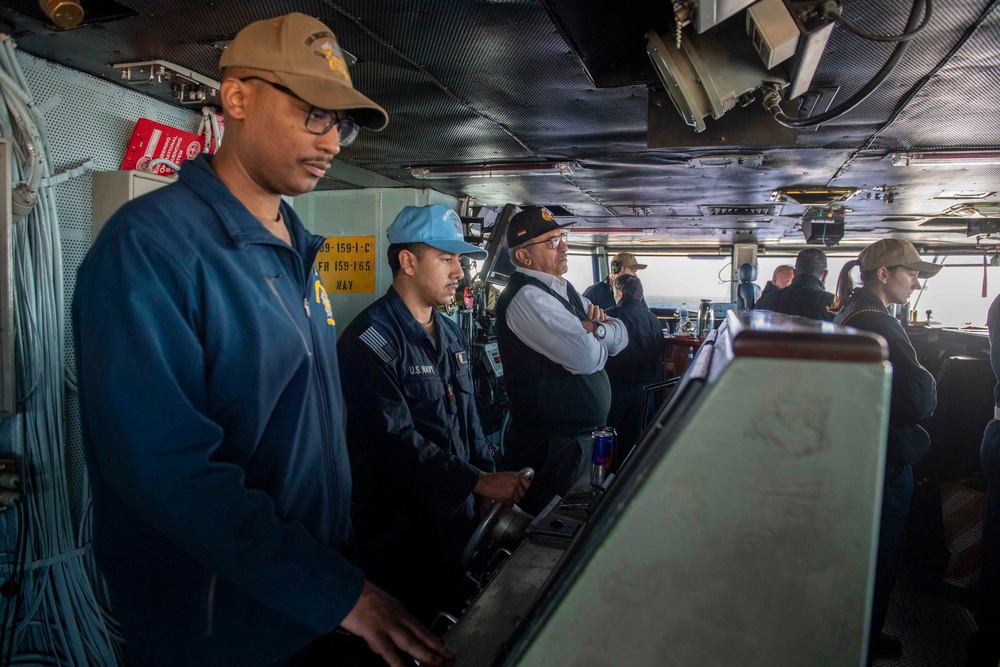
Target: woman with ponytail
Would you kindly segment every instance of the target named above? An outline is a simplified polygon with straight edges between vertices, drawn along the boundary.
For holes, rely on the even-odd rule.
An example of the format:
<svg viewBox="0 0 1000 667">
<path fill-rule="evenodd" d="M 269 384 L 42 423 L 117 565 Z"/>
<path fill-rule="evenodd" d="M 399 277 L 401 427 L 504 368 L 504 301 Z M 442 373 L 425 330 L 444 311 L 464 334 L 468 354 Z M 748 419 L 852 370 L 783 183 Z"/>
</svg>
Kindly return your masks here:
<svg viewBox="0 0 1000 667">
<path fill-rule="evenodd" d="M 912 244 L 904 240 L 884 239 L 864 248 L 858 258 L 845 264 L 838 279 L 836 299 L 831 310 L 839 310 L 833 322 L 878 334 L 886 340 L 893 370 L 883 496 L 872 609 L 869 658 L 891 658 L 901 654 L 900 640 L 881 634 L 897 572 L 903 529 L 913 489 L 912 464 L 922 457 L 930 445 L 928 434 L 917 424 L 931 416 L 936 404 L 936 390 L 934 378 L 918 361 L 914 349 L 901 325 L 888 311 L 889 304 L 906 304 L 913 292 L 921 286 L 918 279 L 934 276 L 943 267 L 922 260 Z M 860 267 L 861 285 L 855 287 L 850 274 L 854 267 Z"/>
</svg>

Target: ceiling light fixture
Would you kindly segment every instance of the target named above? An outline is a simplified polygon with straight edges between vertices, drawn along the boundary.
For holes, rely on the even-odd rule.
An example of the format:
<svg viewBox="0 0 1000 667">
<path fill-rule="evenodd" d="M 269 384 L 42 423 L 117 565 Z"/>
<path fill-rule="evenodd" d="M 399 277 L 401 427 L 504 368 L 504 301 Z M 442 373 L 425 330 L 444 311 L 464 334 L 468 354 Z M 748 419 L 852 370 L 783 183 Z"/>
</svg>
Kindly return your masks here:
<svg viewBox="0 0 1000 667">
<path fill-rule="evenodd" d="M 848 200 L 858 194 L 858 188 L 815 187 L 802 186 L 800 187 L 790 187 L 778 188 L 771 193 L 770 197 L 771 201 L 790 202 L 805 206 L 824 206 L 835 202 Z"/>
<path fill-rule="evenodd" d="M 718 154 L 708 154 L 688 159 L 688 166 L 695 168 L 726 167 L 734 166 L 755 167 L 759 167 L 763 165 L 764 157 L 762 153 L 744 154 L 730 153 L 722 153 Z"/>
<path fill-rule="evenodd" d="M 889 157 L 893 166 L 901 167 L 916 166 L 947 166 L 954 167 L 984 165 L 995 165 L 1000 164 L 1000 150 L 982 150 L 980 151 L 944 151 L 922 152 L 904 152 L 890 153 Z"/>
<path fill-rule="evenodd" d="M 571 234 L 619 236 L 625 235 L 629 236 L 652 235 L 655 230 L 651 228 L 623 229 L 621 228 L 578 228 L 572 227 L 567 229 Z"/>
<path fill-rule="evenodd" d="M 502 178 L 507 177 L 556 175 L 567 176 L 572 174 L 581 167 L 577 162 L 537 162 L 535 163 L 505 163 L 474 165 L 421 166 L 405 167 L 413 177 L 426 180 L 456 178 Z"/>
<path fill-rule="evenodd" d="M 982 200 L 994 195 L 995 191 L 967 191 L 962 190 L 958 191 L 944 191 L 934 199 L 946 199 L 969 200 L 978 199 Z"/>
<path fill-rule="evenodd" d="M 957 205 L 949 208 L 942 212 L 941 217 L 947 217 L 951 216 L 958 217 L 969 217 L 980 218 L 987 217 L 994 218 L 1000 216 L 1000 202 L 970 202 Z"/>
<path fill-rule="evenodd" d="M 39 4 L 42 10 L 55 26 L 63 30 L 77 27 L 82 21 L 84 17 L 84 10 L 79 1 L 80 0 L 40 0 Z"/>
</svg>

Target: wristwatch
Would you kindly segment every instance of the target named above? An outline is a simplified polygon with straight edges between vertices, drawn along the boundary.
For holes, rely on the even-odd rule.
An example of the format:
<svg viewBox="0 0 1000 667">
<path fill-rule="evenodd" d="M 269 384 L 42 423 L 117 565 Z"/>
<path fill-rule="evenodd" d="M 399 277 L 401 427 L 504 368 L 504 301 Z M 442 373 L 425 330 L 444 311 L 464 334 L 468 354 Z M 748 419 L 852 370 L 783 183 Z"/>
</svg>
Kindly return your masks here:
<svg viewBox="0 0 1000 667">
<path fill-rule="evenodd" d="M 599 340 L 603 340 L 606 335 L 606 327 L 601 323 L 595 323 L 594 332 L 595 337 Z"/>
</svg>

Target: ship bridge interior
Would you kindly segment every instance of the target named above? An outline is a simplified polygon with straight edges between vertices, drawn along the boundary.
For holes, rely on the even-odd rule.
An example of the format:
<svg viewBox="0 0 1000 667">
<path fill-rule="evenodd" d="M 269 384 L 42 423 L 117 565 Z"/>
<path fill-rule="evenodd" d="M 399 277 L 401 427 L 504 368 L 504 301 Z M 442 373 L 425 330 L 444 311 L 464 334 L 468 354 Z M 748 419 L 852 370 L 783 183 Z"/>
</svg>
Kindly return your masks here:
<svg viewBox="0 0 1000 667">
<path fill-rule="evenodd" d="M 584 481 L 549 514 L 495 513 L 474 556 L 474 593 L 458 619 L 444 618 L 437 632 L 464 648 L 458 665 L 517 664 L 675 664 L 857 664 L 864 663 L 891 377 L 884 340 L 863 332 L 766 313 L 735 313 L 739 266 L 759 263 L 761 284 L 805 247 L 823 247 L 831 261 L 826 288 L 833 292 L 836 267 L 886 237 L 911 241 L 922 256 L 964 275 L 960 297 L 926 280 L 901 319 L 918 357 L 937 380 L 937 413 L 923 424 L 934 444 L 918 467 L 903 569 L 886 628 L 904 641 L 904 656 L 877 665 L 957 667 L 965 663 L 967 637 L 975 630 L 972 574 L 952 569 L 964 536 L 947 535 L 946 509 L 986 503 L 978 443 L 993 412 L 989 337 L 984 324 L 1000 261 L 1000 0 L 259 0 L 4 0 L 0 13 L 0 88 L 9 107 L 37 117 L 51 164 L 35 227 L 11 223 L 0 245 L 14 259 L 0 274 L 0 295 L 0 459 L 0 495 L 12 468 L 25 479 L 25 511 L 0 511 L 0 631 L 0 665 L 125 665 L 123 640 L 90 548 L 94 528 L 70 312 L 79 267 L 127 181 L 129 198 L 169 182 L 128 162 L 138 121 L 219 138 L 219 58 L 238 31 L 255 21 L 298 11 L 321 20 L 337 35 L 354 87 L 386 110 L 389 124 L 344 146 L 313 192 L 289 200 L 306 227 L 369 259 L 348 278 L 326 282 L 325 307 L 338 335 L 391 284 L 385 230 L 403 206 L 445 203 L 461 214 L 466 239 L 491 250 L 480 282 L 465 265 L 469 302 L 457 298 L 449 314 L 467 335 L 473 390 L 486 441 L 501 455 L 509 416 L 493 310 L 504 226 L 518 209 L 544 205 L 568 230 L 569 274 L 579 291 L 608 276 L 609 258 L 623 250 L 637 255 L 652 286 L 658 259 L 678 272 L 645 293 L 664 325 L 663 377 L 630 457 L 605 487 Z M 700 298 L 708 327 L 676 337 L 688 303 L 694 320 Z M 0 123 L 0 150 L 25 141 L 12 123 Z"/>
</svg>

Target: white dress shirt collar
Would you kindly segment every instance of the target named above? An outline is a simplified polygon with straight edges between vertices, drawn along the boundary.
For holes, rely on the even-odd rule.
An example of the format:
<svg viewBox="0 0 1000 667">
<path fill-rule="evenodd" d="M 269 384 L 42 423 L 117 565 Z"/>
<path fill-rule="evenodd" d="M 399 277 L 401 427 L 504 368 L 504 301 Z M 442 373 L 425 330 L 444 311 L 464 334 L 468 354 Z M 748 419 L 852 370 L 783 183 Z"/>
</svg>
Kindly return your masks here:
<svg viewBox="0 0 1000 667">
<path fill-rule="evenodd" d="M 516 271 L 523 273 L 528 276 L 536 279 L 563 296 L 567 296 L 567 281 L 563 277 L 544 272 L 529 269 L 521 266 L 517 266 Z"/>
</svg>

